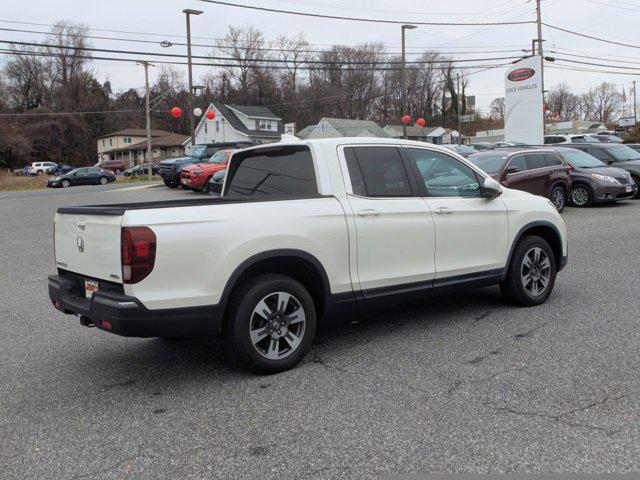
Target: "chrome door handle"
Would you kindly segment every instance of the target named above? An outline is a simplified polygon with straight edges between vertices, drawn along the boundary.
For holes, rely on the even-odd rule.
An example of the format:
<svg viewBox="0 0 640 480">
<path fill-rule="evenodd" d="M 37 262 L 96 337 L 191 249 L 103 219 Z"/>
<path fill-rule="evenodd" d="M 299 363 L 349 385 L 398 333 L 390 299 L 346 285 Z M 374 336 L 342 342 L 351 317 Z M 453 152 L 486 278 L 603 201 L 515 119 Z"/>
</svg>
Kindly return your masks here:
<svg viewBox="0 0 640 480">
<path fill-rule="evenodd" d="M 372 216 L 376 216 L 380 215 L 380 212 L 376 210 L 370 209 L 366 209 L 357 212 L 357 215 L 361 217 Z"/>
<path fill-rule="evenodd" d="M 439 207 L 435 209 L 434 208 L 434 213 L 441 215 L 449 215 L 454 213 L 454 210 L 450 208 L 446 207 Z"/>
</svg>

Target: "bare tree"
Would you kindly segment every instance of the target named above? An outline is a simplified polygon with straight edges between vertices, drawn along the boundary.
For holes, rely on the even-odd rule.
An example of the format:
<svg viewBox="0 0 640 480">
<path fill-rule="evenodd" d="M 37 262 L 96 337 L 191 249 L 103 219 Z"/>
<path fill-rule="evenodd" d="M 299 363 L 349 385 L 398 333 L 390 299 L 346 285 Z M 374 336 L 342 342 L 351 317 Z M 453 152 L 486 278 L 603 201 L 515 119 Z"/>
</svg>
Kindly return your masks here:
<svg viewBox="0 0 640 480">
<path fill-rule="evenodd" d="M 500 120 L 503 122 L 506 110 L 505 99 L 504 97 L 499 97 L 492 100 L 490 104 L 490 118 L 494 120 Z"/>
<path fill-rule="evenodd" d="M 610 124 L 617 120 L 622 104 L 622 95 L 617 91 L 616 86 L 610 83 L 604 82 L 598 86 L 589 90 L 589 97 L 591 97 L 591 106 L 593 110 L 594 120 L 602 122 L 606 124 Z"/>
<path fill-rule="evenodd" d="M 283 75 L 283 85 L 285 89 L 290 91 L 295 99 L 297 92 L 297 85 L 300 67 L 306 63 L 311 55 L 309 51 L 309 44 L 305 36 L 302 32 L 290 38 L 283 35 L 279 37 L 273 45 L 277 50 L 276 57 L 284 61 L 283 65 L 285 68 Z"/>
<path fill-rule="evenodd" d="M 7 102 L 9 106 L 19 112 L 39 108 L 45 103 L 47 89 L 44 76 L 45 68 L 44 62 L 34 47 L 24 47 L 16 45 L 11 45 L 11 49 L 20 52 L 12 56 L 5 62 L 4 73 L 6 80 L 6 89 L 8 97 Z"/>
<path fill-rule="evenodd" d="M 546 104 L 548 109 L 557 114 L 561 120 L 571 120 L 576 118 L 579 116 L 580 104 L 580 99 L 578 95 L 574 94 L 566 83 L 560 83 L 560 84 L 550 89 L 546 96 Z"/>
</svg>

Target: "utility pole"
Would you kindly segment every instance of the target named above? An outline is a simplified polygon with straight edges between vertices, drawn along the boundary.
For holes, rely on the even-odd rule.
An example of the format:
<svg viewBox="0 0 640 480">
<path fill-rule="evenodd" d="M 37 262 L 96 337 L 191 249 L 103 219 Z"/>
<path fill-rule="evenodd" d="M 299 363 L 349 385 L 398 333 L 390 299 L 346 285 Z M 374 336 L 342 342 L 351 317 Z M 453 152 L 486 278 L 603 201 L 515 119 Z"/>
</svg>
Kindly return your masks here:
<svg viewBox="0 0 640 480">
<path fill-rule="evenodd" d="M 544 70 L 543 38 L 542 37 L 542 21 L 541 4 L 541 0 L 536 0 L 537 30 L 538 55 L 540 56 L 541 66 L 541 79 L 542 101 L 543 103 L 542 114 L 543 136 L 546 132 L 546 112 L 545 93 Z"/>
<path fill-rule="evenodd" d="M 183 10 L 186 16 L 187 49 L 188 69 L 188 112 L 190 129 L 191 143 L 192 148 L 195 144 L 194 119 L 193 108 L 193 84 L 192 65 L 191 42 L 190 19 L 190 15 L 199 15 L 203 13 L 203 11 L 188 9 Z"/>
<path fill-rule="evenodd" d="M 637 87 L 635 79 L 633 82 L 633 102 L 634 122 L 634 128 L 636 124 L 637 125 L 638 120 L 637 113 Z"/>
<path fill-rule="evenodd" d="M 152 149 L 151 120 L 150 93 L 148 69 L 151 64 L 147 61 L 138 61 L 139 64 L 143 65 L 145 73 L 145 104 L 146 125 L 147 147 L 147 153 L 148 175 L 149 180 L 152 180 L 152 166 L 153 162 Z M 140 163 L 140 175 L 144 175 L 144 155 Z"/>
<path fill-rule="evenodd" d="M 413 29 L 418 28 L 414 25 L 402 25 L 401 28 L 401 116 L 407 115 L 406 108 L 407 98 L 406 83 L 406 75 L 405 42 L 405 31 L 408 29 Z M 403 138 L 407 140 L 407 131 L 406 124 L 402 121 L 403 129 Z"/>
<path fill-rule="evenodd" d="M 458 144 L 461 145 L 462 143 L 462 130 L 461 113 L 461 109 L 460 86 L 460 74 L 456 72 L 457 92 L 457 100 L 458 134 Z"/>
</svg>

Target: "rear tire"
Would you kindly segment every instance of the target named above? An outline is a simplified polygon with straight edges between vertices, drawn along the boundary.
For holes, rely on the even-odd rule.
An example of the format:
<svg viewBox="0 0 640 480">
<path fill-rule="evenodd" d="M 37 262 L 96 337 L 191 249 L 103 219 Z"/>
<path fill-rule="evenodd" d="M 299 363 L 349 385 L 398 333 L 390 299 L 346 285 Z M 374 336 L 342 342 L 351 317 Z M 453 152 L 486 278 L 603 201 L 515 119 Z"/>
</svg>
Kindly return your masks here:
<svg viewBox="0 0 640 480">
<path fill-rule="evenodd" d="M 552 292 L 555 282 L 557 271 L 555 256 L 547 241 L 537 236 L 524 236 L 517 245 L 512 255 L 505 279 L 500 285 L 501 292 L 510 303 L 521 306 L 534 306 L 544 303 Z"/>
<path fill-rule="evenodd" d="M 566 205 L 567 199 L 567 195 L 566 191 L 563 187 L 558 185 L 553 187 L 551 191 L 549 196 L 549 200 L 553 203 L 556 208 L 558 212 L 562 212 Z"/>
<path fill-rule="evenodd" d="M 244 368 L 257 373 L 272 374 L 288 370 L 296 366 L 306 355 L 311 348 L 316 328 L 316 314 L 314 302 L 309 293 L 298 281 L 284 275 L 266 274 L 249 279 L 236 288 L 230 300 L 226 326 L 226 330 L 233 352 Z"/>
<path fill-rule="evenodd" d="M 640 199 L 640 178 L 634 177 L 632 177 L 632 179 L 635 183 L 638 188 L 638 189 L 635 196 L 632 198 L 636 199 Z"/>
<path fill-rule="evenodd" d="M 574 186 L 571 192 L 570 199 L 572 205 L 579 208 L 583 208 L 590 207 L 593 203 L 593 194 L 590 188 L 587 185 L 579 184 Z"/>
<path fill-rule="evenodd" d="M 115 174 L 118 175 L 122 174 L 122 170 L 118 168 L 118 169 L 115 170 Z"/>
<path fill-rule="evenodd" d="M 99 182 L 102 185 L 107 185 L 108 181 L 107 177 L 100 177 Z"/>
</svg>

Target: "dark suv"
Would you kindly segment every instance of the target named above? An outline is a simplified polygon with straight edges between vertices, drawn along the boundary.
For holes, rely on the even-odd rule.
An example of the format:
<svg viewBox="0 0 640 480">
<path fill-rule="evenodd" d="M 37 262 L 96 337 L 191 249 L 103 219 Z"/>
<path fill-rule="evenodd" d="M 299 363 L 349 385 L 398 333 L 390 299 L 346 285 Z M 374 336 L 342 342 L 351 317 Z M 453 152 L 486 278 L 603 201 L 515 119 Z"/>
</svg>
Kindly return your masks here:
<svg viewBox="0 0 640 480">
<path fill-rule="evenodd" d="M 613 166 L 608 166 L 596 158 L 579 149 L 577 148 L 553 148 L 573 169 L 570 175 L 572 180 L 572 189 L 569 196 L 570 203 L 577 207 L 587 207 L 595 203 L 613 202 L 634 197 L 637 193 L 638 188 L 634 182 L 629 172 Z"/>
<path fill-rule="evenodd" d="M 490 150 L 471 155 L 468 160 L 483 170 L 506 187 L 524 191 L 549 198 L 559 211 L 563 210 L 567 203 L 568 195 L 571 190 L 570 167 L 564 162 L 560 156 L 550 149 L 532 149 L 510 148 Z"/>
<path fill-rule="evenodd" d="M 597 144 L 575 144 L 567 145 L 567 147 L 578 149 L 591 155 L 608 165 L 620 168 L 629 172 L 635 183 L 638 187 L 638 193 L 636 193 L 635 198 L 640 198 L 640 152 L 637 151 L 625 145 L 614 143 L 599 143 Z M 562 144 L 557 146 L 565 148 Z"/>
<path fill-rule="evenodd" d="M 171 158 L 160 161 L 160 173 L 166 186 L 173 188 L 180 186 L 180 173 L 185 166 L 202 162 L 214 155 L 219 149 L 234 148 L 245 148 L 254 145 L 252 142 L 222 142 L 218 143 L 197 144 L 190 148 L 188 154 L 182 157 Z"/>
</svg>

